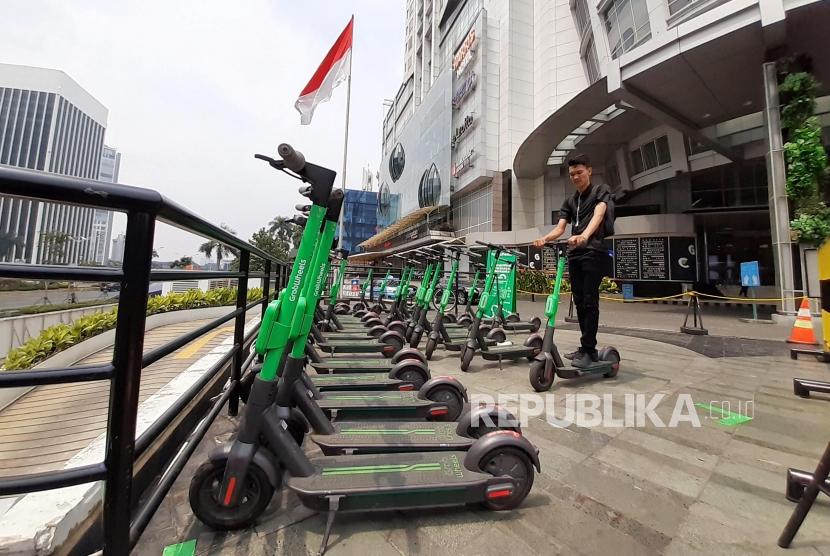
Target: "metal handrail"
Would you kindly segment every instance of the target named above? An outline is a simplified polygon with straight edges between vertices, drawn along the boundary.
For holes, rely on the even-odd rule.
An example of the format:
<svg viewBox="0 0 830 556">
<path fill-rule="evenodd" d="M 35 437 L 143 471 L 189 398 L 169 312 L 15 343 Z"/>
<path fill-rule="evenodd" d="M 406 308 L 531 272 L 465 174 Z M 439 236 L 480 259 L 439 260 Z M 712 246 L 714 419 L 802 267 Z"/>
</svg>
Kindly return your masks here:
<svg viewBox="0 0 830 556">
<path fill-rule="evenodd" d="M 125 212 L 128 216 L 123 268 L 86 267 L 0 263 L 0 276 L 33 279 L 121 282 L 112 362 L 107 364 L 35 371 L 11 371 L 0 373 L 0 388 L 110 380 L 110 390 L 104 462 L 81 467 L 0 479 L 0 496 L 33 492 L 104 480 L 102 549 L 105 554 L 128 554 L 213 420 L 227 403 L 231 415 L 236 415 L 239 398 L 239 381 L 255 355 L 244 353 L 254 339 L 257 327 L 245 334 L 246 313 L 260 304 L 263 313 L 275 290 L 284 286 L 290 269 L 287 264 L 191 212 L 153 190 L 12 168 L 2 167 L 0 171 L 0 194 Z M 143 347 L 149 281 L 232 278 L 238 281 L 236 305 L 228 314 L 145 353 Z M 234 343 L 230 350 L 136 440 L 138 397 L 142 369 L 224 323 L 234 319 Z M 240 266 L 238 271 L 200 271 L 152 270 L 152 245 L 157 221 L 162 221 L 185 230 L 225 243 L 239 252 Z M 174 434 L 166 435 L 180 413 L 200 395 L 230 363 L 230 385 L 190 433 L 190 444 L 163 463 L 162 480 L 137 494 L 132 492 L 135 460 L 160 438 L 164 437 L 158 453 L 166 454 Z M 248 278 L 264 278 L 263 297 L 251 302 L 247 301 Z M 255 256 L 265 261 L 265 272 L 250 272 L 250 256 Z M 134 515 L 133 499 L 146 499 Z M 184 429 L 175 429 L 171 432 L 189 432 Z"/>
</svg>

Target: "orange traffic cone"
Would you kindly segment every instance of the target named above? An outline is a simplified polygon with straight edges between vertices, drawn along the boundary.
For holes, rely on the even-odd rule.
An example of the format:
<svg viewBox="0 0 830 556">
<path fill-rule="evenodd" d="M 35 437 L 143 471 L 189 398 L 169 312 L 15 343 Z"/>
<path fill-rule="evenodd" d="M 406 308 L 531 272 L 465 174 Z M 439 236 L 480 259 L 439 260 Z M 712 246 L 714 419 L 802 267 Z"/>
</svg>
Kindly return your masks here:
<svg viewBox="0 0 830 556">
<path fill-rule="evenodd" d="M 806 297 L 803 298 L 790 336 L 786 342 L 801 344 L 819 345 L 814 334 L 808 301 Z"/>
</svg>

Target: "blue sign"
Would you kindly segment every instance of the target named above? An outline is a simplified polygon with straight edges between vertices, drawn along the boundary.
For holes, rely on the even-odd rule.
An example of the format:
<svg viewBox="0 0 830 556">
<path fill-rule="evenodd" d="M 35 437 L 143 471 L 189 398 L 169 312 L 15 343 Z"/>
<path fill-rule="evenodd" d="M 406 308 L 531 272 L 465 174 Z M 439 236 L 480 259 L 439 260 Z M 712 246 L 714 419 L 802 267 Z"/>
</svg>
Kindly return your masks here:
<svg viewBox="0 0 830 556">
<path fill-rule="evenodd" d="M 630 283 L 623 283 L 622 286 L 623 300 L 634 300 L 634 285 Z"/>
<path fill-rule="evenodd" d="M 758 261 L 751 261 L 749 262 L 742 262 L 740 266 L 741 278 L 741 285 L 747 287 L 755 287 L 760 286 L 760 282 L 759 265 Z"/>
</svg>

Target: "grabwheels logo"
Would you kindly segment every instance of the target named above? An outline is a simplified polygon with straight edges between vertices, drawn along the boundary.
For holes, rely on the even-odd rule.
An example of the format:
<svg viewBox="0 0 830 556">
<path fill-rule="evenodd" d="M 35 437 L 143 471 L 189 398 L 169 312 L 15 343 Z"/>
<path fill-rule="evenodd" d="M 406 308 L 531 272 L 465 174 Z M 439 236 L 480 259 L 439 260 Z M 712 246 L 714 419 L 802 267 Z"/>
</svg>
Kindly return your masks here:
<svg viewBox="0 0 830 556">
<path fill-rule="evenodd" d="M 474 425 L 506 427 L 527 426 L 531 418 L 541 418 L 551 426 L 562 428 L 574 426 L 588 428 L 601 426 L 608 428 L 674 428 L 682 426 L 701 427 L 703 419 L 713 421 L 720 426 L 737 426 L 750 422 L 754 416 L 754 400 L 717 400 L 695 401 L 690 394 L 679 394 L 675 397 L 670 397 L 663 393 L 650 394 L 598 395 L 585 393 L 564 395 L 526 393 L 520 394 L 500 394 L 496 396 L 477 394 L 470 396 L 471 406 L 492 409 L 499 407 L 510 412 L 514 417 L 494 423 L 488 412 L 479 412 L 474 420 Z"/>
</svg>

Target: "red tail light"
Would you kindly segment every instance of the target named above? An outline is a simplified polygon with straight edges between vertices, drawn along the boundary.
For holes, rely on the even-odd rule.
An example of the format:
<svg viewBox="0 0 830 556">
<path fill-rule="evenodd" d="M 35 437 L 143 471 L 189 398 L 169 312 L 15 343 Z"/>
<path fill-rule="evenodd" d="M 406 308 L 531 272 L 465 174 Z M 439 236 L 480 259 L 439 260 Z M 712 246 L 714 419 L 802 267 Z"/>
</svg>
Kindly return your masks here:
<svg viewBox="0 0 830 556">
<path fill-rule="evenodd" d="M 398 386 L 398 390 L 401 391 L 410 391 L 415 390 L 415 386 L 411 384 L 402 384 Z"/>
<path fill-rule="evenodd" d="M 434 408 L 429 411 L 429 415 L 432 416 L 438 416 L 447 415 L 449 412 L 448 408 L 444 407 L 437 407 L 439 408 Z"/>
<path fill-rule="evenodd" d="M 512 495 L 514 490 L 512 485 L 498 485 L 489 487 L 486 494 L 486 498 L 489 500 L 504 498 L 508 497 Z"/>
</svg>

